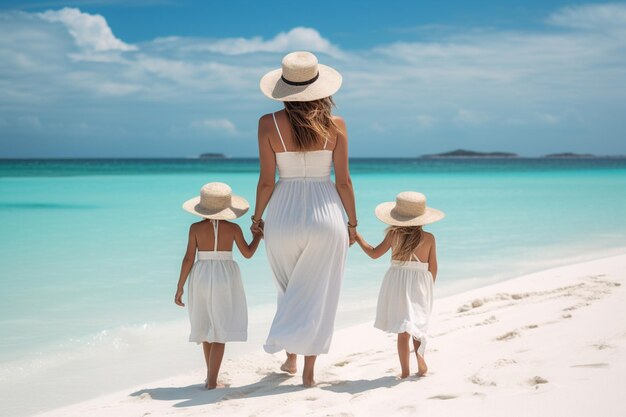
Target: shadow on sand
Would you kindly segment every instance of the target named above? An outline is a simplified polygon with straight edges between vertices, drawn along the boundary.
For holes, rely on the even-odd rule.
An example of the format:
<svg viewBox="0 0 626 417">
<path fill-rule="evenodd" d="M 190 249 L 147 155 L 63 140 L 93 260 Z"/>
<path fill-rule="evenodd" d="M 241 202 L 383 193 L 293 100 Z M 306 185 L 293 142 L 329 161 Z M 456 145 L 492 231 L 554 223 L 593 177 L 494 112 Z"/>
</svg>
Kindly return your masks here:
<svg viewBox="0 0 626 417">
<path fill-rule="evenodd" d="M 129 394 L 134 397 L 139 397 L 143 394 L 149 394 L 153 400 L 170 401 L 180 400 L 172 407 L 187 407 L 217 403 L 223 401 L 246 398 L 277 395 L 304 390 L 302 385 L 279 385 L 293 376 L 281 373 L 270 373 L 257 382 L 252 384 L 236 387 L 228 387 L 212 390 L 206 390 L 202 384 L 196 384 L 183 387 L 168 387 L 143 389 Z M 355 394 L 383 387 L 391 388 L 401 382 L 397 377 L 387 376 L 372 380 L 337 381 L 329 382 L 323 382 L 318 385 L 318 389 L 341 393 Z"/>
<path fill-rule="evenodd" d="M 362 380 L 350 380 L 329 382 L 328 384 L 319 384 L 319 389 L 330 391 L 337 393 L 347 393 L 352 395 L 379 388 L 390 388 L 402 382 L 402 380 L 394 376 L 386 376 L 371 380 L 360 379 Z"/>
<path fill-rule="evenodd" d="M 131 396 L 138 397 L 146 393 L 154 400 L 170 401 L 181 400 L 172 406 L 177 407 L 188 407 L 215 403 L 232 399 L 246 398 L 262 396 L 268 396 L 297 391 L 305 389 L 301 386 L 288 385 L 280 386 L 281 383 L 291 378 L 291 376 L 283 373 L 270 373 L 257 382 L 252 384 L 236 387 L 228 387 L 212 390 L 206 390 L 203 384 L 197 384 L 181 387 L 147 388 L 132 393 Z"/>
</svg>

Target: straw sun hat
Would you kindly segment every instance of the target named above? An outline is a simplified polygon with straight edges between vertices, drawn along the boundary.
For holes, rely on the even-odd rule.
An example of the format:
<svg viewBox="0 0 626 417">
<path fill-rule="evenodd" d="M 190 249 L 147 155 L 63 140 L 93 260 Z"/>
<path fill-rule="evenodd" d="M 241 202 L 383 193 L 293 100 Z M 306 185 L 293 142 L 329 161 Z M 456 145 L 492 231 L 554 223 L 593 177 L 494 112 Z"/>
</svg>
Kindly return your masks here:
<svg viewBox="0 0 626 417">
<path fill-rule="evenodd" d="M 424 194 L 410 191 L 407 191 L 397 194 L 395 202 L 385 202 L 378 205 L 375 210 L 375 214 L 378 219 L 387 224 L 397 226 L 419 226 L 435 222 L 444 218 L 445 214 L 439 210 L 426 206 L 426 198 Z"/>
<path fill-rule="evenodd" d="M 311 101 L 324 98 L 332 95 L 338 91 L 342 83 L 342 77 L 339 72 L 328 66 L 319 64 L 316 56 L 310 52 L 298 51 L 287 54 L 283 59 L 281 68 L 271 71 L 263 76 L 260 82 L 260 88 L 264 95 L 272 99 L 280 101 Z"/>
<path fill-rule="evenodd" d="M 231 187 L 224 183 L 218 182 L 213 182 L 204 185 L 200 191 L 200 196 L 186 201 L 183 205 L 183 209 L 191 213 L 208 219 L 223 220 L 231 220 L 242 216 L 249 210 L 249 202 L 242 197 L 232 194 Z"/>
</svg>

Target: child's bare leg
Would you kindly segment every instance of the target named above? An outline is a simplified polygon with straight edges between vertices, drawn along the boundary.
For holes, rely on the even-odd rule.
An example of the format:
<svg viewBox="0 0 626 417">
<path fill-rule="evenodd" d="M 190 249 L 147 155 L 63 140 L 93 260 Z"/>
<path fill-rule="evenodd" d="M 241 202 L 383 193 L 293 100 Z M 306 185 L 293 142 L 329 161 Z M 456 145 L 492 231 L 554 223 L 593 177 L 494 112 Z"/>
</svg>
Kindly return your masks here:
<svg viewBox="0 0 626 417">
<path fill-rule="evenodd" d="M 287 358 L 283 364 L 281 365 L 280 370 L 281 370 L 290 374 L 295 374 L 297 371 L 297 355 L 295 354 L 286 352 Z"/>
<path fill-rule="evenodd" d="M 414 339 L 413 338 L 413 343 L 418 365 L 418 376 L 423 376 L 427 373 L 428 369 L 426 362 L 424 358 L 418 351 L 418 350 L 421 345 L 421 341 Z"/>
<path fill-rule="evenodd" d="M 202 342 L 204 356 L 207 370 L 206 378 L 205 383 L 205 388 L 207 387 L 208 383 L 209 376 L 210 362 L 210 356 L 212 344 L 207 342 Z"/>
<path fill-rule="evenodd" d="M 209 363 L 209 374 L 206 389 L 213 389 L 218 387 L 217 380 L 218 375 L 221 364 L 223 358 L 225 347 L 225 343 L 215 343 L 217 342 L 211 344 L 212 346 L 210 350 Z"/>
<path fill-rule="evenodd" d="M 303 373 L 303 385 L 306 387 L 313 387 L 316 383 L 314 379 L 314 367 L 317 356 L 305 356 L 305 359 Z"/>
<path fill-rule="evenodd" d="M 401 378 L 405 378 L 409 376 L 410 373 L 409 364 L 410 355 L 409 342 L 410 335 L 405 332 L 398 334 L 397 343 L 397 349 L 402 371 Z"/>
</svg>

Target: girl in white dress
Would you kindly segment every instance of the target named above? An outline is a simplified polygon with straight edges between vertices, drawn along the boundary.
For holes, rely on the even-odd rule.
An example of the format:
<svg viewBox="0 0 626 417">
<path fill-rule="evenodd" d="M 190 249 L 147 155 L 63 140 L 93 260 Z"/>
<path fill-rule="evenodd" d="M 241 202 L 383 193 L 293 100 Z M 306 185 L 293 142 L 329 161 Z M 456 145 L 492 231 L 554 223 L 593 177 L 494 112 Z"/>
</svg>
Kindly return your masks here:
<svg viewBox="0 0 626 417">
<path fill-rule="evenodd" d="M 278 292 L 277 309 L 264 348 L 269 354 L 285 350 L 287 357 L 280 369 L 292 374 L 296 372 L 297 354 L 304 355 L 303 384 L 308 387 L 315 385 L 314 366 L 317 355 L 328 352 L 331 342 L 348 245 L 354 242 L 357 222 L 352 185 L 348 167 L 348 148 L 346 128 L 344 120 L 331 114 L 333 102 L 331 97 L 341 86 L 341 75 L 332 68 L 319 64 L 313 54 L 306 52 L 294 52 L 285 56 L 281 68 L 266 74 L 261 81 L 261 90 L 267 97 L 284 102 L 285 109 L 262 117 L 259 122 L 259 155 L 261 167 L 252 230 L 260 231 L 264 225 L 262 217 L 267 208 L 267 215 L 263 232 L 268 259 L 273 271 Z M 333 167 L 335 181 L 330 177 Z M 276 169 L 280 177 L 276 183 Z"/>
<path fill-rule="evenodd" d="M 436 244 L 434 236 L 422 229 L 423 225 L 437 221 L 445 217 L 442 212 L 426 206 L 426 199 L 423 194 L 415 192 L 403 192 L 397 195 L 395 202 L 381 203 L 376 209 L 375 213 L 380 220 L 389 225 L 384 240 L 375 248 L 368 244 L 361 235 L 357 234 L 356 240 L 366 254 L 375 259 L 392 249 L 392 259 L 390 267 L 385 275 L 379 294 L 376 317 L 374 326 L 386 332 L 398 334 L 397 347 L 402 372 L 401 379 L 410 375 L 410 351 L 409 340 L 412 339 L 418 365 L 418 375 L 423 376 L 427 371 L 427 365 L 424 358 L 428 325 L 433 303 L 433 286 L 437 272 Z"/>
<path fill-rule="evenodd" d="M 228 185 L 214 182 L 203 186 L 198 197 L 191 199 L 184 203 L 183 209 L 206 219 L 191 225 L 186 253 L 183 260 L 174 303 L 182 307 L 186 306 L 182 301 L 185 282 L 189 276 L 188 294 L 189 314 L 191 329 L 189 342 L 202 343 L 207 369 L 205 388 L 212 389 L 218 387 L 217 380 L 226 342 L 247 340 L 247 305 L 238 265 L 232 258 L 232 249 L 234 241 L 244 257 L 249 258 L 255 253 L 261 238 L 261 233 L 255 234 L 251 243 L 247 245 L 240 226 L 226 220 L 242 216 L 249 208 L 248 202 L 241 197 L 233 195 Z"/>
</svg>

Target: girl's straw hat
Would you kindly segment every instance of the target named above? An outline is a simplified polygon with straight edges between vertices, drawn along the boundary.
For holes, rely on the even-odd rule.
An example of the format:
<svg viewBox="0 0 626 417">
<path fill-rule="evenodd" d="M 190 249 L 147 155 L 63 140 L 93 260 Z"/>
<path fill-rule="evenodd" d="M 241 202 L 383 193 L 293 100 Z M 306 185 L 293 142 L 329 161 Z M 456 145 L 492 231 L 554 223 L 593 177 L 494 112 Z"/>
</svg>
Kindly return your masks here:
<svg viewBox="0 0 626 417">
<path fill-rule="evenodd" d="M 298 51 L 287 54 L 283 59 L 281 68 L 271 71 L 263 76 L 260 82 L 260 87 L 263 94 L 269 98 L 280 101 L 311 101 L 331 96 L 339 90 L 342 82 L 342 76 L 334 69 L 328 66 L 319 64 L 316 56 L 310 52 Z"/>
<path fill-rule="evenodd" d="M 249 210 L 249 203 L 242 197 L 232 194 L 231 187 L 224 183 L 218 182 L 213 182 L 204 185 L 201 189 L 199 197 L 195 197 L 187 201 L 182 205 L 183 209 L 191 213 L 207 219 L 224 220 L 231 220 L 242 216 Z"/>
<path fill-rule="evenodd" d="M 408 191 L 397 194 L 395 202 L 385 202 L 378 205 L 375 210 L 376 217 L 383 222 L 390 225 L 401 226 L 419 226 L 435 222 L 444 218 L 445 214 L 437 209 L 431 208 L 426 206 L 426 196 L 420 193 Z"/>
</svg>

